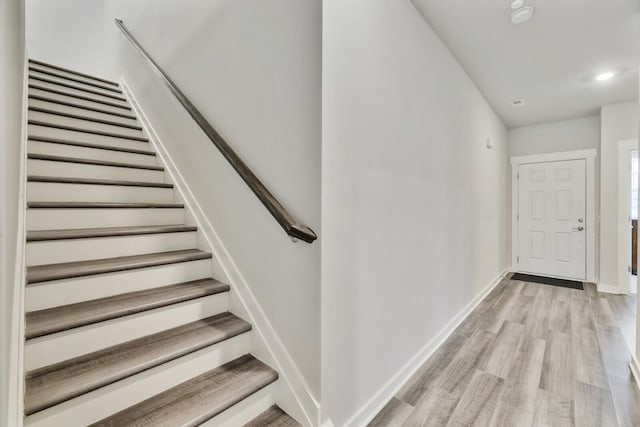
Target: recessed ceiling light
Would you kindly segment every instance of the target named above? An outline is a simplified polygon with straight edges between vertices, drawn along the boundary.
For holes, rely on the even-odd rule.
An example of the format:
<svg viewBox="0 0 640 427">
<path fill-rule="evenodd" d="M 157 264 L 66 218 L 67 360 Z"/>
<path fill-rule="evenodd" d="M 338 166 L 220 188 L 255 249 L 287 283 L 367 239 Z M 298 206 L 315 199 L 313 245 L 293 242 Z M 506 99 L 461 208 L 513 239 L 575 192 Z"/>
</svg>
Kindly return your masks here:
<svg viewBox="0 0 640 427">
<path fill-rule="evenodd" d="M 524 23 L 528 21 L 532 18 L 534 11 L 534 7 L 526 6 L 528 7 L 523 7 L 513 11 L 511 14 L 511 22 L 514 24 L 519 24 Z"/>
<path fill-rule="evenodd" d="M 518 100 L 514 100 L 510 103 L 513 107 L 514 108 L 520 108 L 526 106 L 526 102 L 524 100 L 520 99 Z"/>
<path fill-rule="evenodd" d="M 616 73 L 611 71 L 607 71 L 609 72 L 604 72 L 602 73 L 597 75 L 596 78 L 597 81 L 604 81 L 608 80 L 612 78 L 616 75 Z"/>
</svg>

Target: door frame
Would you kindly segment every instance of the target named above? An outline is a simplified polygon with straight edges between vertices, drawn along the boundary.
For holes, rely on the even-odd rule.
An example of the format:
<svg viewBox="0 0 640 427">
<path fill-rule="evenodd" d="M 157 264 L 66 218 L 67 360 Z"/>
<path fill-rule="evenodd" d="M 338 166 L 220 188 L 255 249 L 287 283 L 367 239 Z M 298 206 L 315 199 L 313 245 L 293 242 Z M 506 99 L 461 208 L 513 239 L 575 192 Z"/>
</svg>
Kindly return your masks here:
<svg viewBox="0 0 640 427">
<path fill-rule="evenodd" d="M 519 268 L 518 258 L 519 240 L 518 214 L 519 200 L 518 170 L 520 165 L 572 160 L 585 160 L 586 168 L 585 172 L 586 184 L 585 194 L 586 198 L 586 234 L 585 238 L 586 260 L 586 281 L 596 283 L 596 211 L 595 190 L 596 186 L 595 159 L 597 155 L 597 149 L 582 150 L 511 157 L 511 190 L 512 194 L 511 201 L 511 227 L 512 245 L 511 249 L 512 259 L 512 270 L 518 272 Z"/>
<path fill-rule="evenodd" d="M 626 227 L 630 221 L 631 170 L 630 169 L 631 151 L 638 150 L 638 140 L 634 139 L 630 140 L 622 140 L 618 142 L 618 213 L 617 228 L 618 232 L 617 236 L 618 248 L 618 291 L 627 294 L 631 293 L 630 282 L 630 277 L 631 273 L 629 270 L 632 253 L 631 246 L 632 242 L 628 227 Z"/>
</svg>

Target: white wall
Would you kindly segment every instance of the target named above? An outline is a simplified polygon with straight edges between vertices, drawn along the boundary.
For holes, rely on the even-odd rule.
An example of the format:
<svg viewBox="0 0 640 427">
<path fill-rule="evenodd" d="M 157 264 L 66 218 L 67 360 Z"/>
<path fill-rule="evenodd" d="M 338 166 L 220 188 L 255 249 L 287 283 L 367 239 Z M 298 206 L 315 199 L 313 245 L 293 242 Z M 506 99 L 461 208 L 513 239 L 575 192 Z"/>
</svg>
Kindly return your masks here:
<svg viewBox="0 0 640 427">
<path fill-rule="evenodd" d="M 600 115 L 595 115 L 575 119 L 552 122 L 541 124 L 510 129 L 508 134 L 509 140 L 509 156 L 519 156 L 558 152 L 600 148 Z"/>
<path fill-rule="evenodd" d="M 617 236 L 618 228 L 618 142 L 622 140 L 637 139 L 638 135 L 639 121 L 638 122 L 639 111 L 637 102 L 623 103 L 603 106 L 601 112 L 601 131 L 600 180 L 601 192 L 600 225 L 600 284 L 610 287 L 619 288 L 621 292 L 627 287 L 618 283 L 618 241 Z"/>
<path fill-rule="evenodd" d="M 322 416 L 340 427 L 350 420 L 364 421 L 380 407 L 366 403 L 373 398 L 383 402 L 394 391 L 383 386 L 507 267 L 507 130 L 466 74 L 409 0 L 324 0 L 323 5 L 323 90 L 322 217 L 323 239 L 322 268 Z M 489 151 L 485 146 L 486 138 L 492 138 L 495 147 Z"/>
<path fill-rule="evenodd" d="M 0 163 L 0 425 L 16 425 L 17 406 L 19 389 L 16 382 L 21 376 L 17 371 L 15 332 L 17 328 L 14 307 L 17 267 L 19 229 L 21 228 L 21 212 L 24 208 L 21 204 L 19 179 L 20 181 L 22 116 L 23 97 L 24 49 L 24 3 L 19 1 L 0 0 L 0 95 Z"/>
<path fill-rule="evenodd" d="M 318 399 L 320 392 L 320 246 L 322 238 L 310 245 L 302 242 L 293 243 L 217 150 L 141 61 L 113 23 L 114 18 L 120 18 L 144 47 L 296 218 L 320 235 L 321 5 L 319 0 L 238 1 L 234 0 L 199 1 L 156 0 L 148 1 L 108 0 L 105 15 L 108 62 L 114 65 L 114 72 L 125 77 L 199 203 L 235 262 L 304 379 L 313 398 Z"/>
<path fill-rule="evenodd" d="M 79 71 L 100 76 L 108 76 L 104 69 L 103 53 L 104 49 L 103 20 L 103 0 L 26 0 L 26 30 L 27 46 L 30 58 L 36 59 Z"/>
</svg>

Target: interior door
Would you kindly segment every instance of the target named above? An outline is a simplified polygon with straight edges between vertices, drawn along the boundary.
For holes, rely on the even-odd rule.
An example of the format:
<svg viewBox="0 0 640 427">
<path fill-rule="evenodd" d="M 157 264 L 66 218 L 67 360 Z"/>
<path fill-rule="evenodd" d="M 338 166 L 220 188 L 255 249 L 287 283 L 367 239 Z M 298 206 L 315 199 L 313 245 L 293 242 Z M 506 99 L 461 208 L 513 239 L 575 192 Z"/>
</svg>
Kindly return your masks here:
<svg viewBox="0 0 640 427">
<path fill-rule="evenodd" d="M 586 280 L 586 160 L 570 160 L 565 161 L 524 164 L 519 166 L 518 172 L 518 271 L 541 275 L 581 280 Z"/>
</svg>

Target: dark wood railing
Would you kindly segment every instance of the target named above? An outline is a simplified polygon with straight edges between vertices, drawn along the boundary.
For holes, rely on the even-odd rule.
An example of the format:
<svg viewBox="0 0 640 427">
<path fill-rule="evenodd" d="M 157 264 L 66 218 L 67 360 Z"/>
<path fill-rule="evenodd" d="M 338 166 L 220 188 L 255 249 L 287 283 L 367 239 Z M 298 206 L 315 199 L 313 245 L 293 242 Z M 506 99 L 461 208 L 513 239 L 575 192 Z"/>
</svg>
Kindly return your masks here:
<svg viewBox="0 0 640 427">
<path fill-rule="evenodd" d="M 231 165 L 289 236 L 310 243 L 318 238 L 312 229 L 295 221 L 291 215 L 250 169 L 246 164 L 233 150 L 228 144 L 168 76 L 149 55 L 125 26 L 122 20 L 116 18 L 115 23 L 133 45 L 155 74 L 163 81 L 178 100 Z"/>
</svg>

